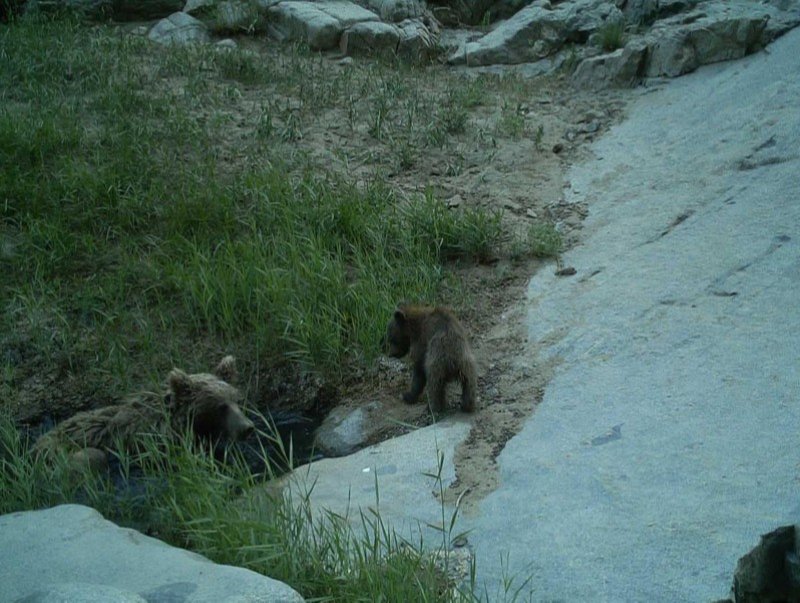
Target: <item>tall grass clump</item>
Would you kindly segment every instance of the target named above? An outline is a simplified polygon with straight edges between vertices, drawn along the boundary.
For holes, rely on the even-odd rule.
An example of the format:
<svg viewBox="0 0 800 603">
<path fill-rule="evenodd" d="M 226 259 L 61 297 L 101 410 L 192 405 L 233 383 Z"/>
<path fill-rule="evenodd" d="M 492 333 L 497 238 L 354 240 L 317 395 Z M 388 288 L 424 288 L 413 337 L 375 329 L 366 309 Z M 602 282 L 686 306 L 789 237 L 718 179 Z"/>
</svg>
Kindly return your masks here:
<svg viewBox="0 0 800 603">
<path fill-rule="evenodd" d="M 428 191 L 425 195 L 412 201 L 401 210 L 404 218 L 419 242 L 428 247 L 440 260 L 458 257 L 469 257 L 481 261 L 488 260 L 500 245 L 503 235 L 501 211 L 479 208 L 468 208 L 464 210 L 451 210 L 437 199 Z"/>
<path fill-rule="evenodd" d="M 625 40 L 625 29 L 626 25 L 625 21 L 606 21 L 598 30 L 598 42 L 603 51 L 609 52 L 613 51 L 624 46 Z"/>
</svg>

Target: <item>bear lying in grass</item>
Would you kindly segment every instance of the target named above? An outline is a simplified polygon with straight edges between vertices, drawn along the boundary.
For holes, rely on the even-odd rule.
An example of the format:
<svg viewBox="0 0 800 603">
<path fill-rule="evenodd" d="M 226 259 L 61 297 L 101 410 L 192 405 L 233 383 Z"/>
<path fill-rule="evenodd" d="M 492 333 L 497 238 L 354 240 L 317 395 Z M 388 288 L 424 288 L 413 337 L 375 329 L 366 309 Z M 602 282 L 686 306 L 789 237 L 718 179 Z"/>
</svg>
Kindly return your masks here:
<svg viewBox="0 0 800 603">
<path fill-rule="evenodd" d="M 168 375 L 166 391 L 162 394 L 143 392 L 130 397 L 121 404 L 79 413 L 64 421 L 38 439 L 33 448 L 36 454 L 50 455 L 62 451 L 69 455 L 73 463 L 99 469 L 105 466 L 108 452 L 119 450 L 135 452 L 143 434 L 166 436 L 185 433 L 189 429 L 198 440 L 211 443 L 221 442 L 225 443 L 247 438 L 254 430 L 254 425 L 242 412 L 239 406 L 242 396 L 239 390 L 230 383 L 236 379 L 235 358 L 226 355 L 212 373 L 187 374 L 176 367 Z"/>
</svg>

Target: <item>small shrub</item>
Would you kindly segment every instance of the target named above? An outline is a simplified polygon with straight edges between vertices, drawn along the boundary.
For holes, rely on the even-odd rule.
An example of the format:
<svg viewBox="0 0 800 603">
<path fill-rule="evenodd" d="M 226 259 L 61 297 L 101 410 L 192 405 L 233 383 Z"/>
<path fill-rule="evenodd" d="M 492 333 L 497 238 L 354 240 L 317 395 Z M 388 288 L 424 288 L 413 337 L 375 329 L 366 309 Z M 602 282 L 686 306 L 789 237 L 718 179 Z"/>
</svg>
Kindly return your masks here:
<svg viewBox="0 0 800 603">
<path fill-rule="evenodd" d="M 606 21 L 598 30 L 599 42 L 600 46 L 604 51 L 609 52 L 615 50 L 624 46 L 625 21 Z"/>
</svg>

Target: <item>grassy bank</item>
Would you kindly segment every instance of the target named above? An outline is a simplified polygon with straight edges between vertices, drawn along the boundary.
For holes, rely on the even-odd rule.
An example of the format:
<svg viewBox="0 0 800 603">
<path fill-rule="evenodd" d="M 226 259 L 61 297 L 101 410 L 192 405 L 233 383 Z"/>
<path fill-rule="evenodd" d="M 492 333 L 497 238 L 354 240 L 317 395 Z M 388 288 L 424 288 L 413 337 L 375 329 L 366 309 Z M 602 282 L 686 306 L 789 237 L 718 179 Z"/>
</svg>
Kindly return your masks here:
<svg viewBox="0 0 800 603">
<path fill-rule="evenodd" d="M 54 471 L 25 455 L 25 440 L 12 420 L 30 403 L 44 404 L 70 396 L 69 408 L 108 402 L 160 380 L 173 365 L 201 370 L 225 352 L 234 352 L 251 375 L 281 364 L 336 380 L 353 367 L 365 368 L 377 354 L 387 319 L 398 300 L 439 301 L 452 260 L 480 261 L 500 256 L 553 255 L 561 242 L 550 226 L 537 224 L 521 235 L 507 232 L 500 212 L 478 207 L 447 208 L 432 191 L 408 196 L 388 186 L 384 172 L 410 170 L 429 149 L 448 150 L 470 131 L 470 112 L 484 103 L 485 81 L 443 81 L 440 71 L 367 61 L 345 68 L 296 48 L 259 53 L 219 51 L 209 47 L 164 49 L 110 27 L 89 27 L 70 20 L 18 22 L 0 27 L 0 395 L 3 413 L 0 429 L 0 513 L 73 501 L 93 505 L 112 518 L 224 562 L 249 567 L 289 583 L 306 596 L 345 600 L 450 600 L 473 595 L 451 591 L 429 557 L 401 542 L 376 517 L 364 518 L 365 534 L 357 534 L 337 517 L 319 524 L 311 518 L 308 500 L 289 503 L 280 496 L 258 508 L 243 506 L 235 495 L 253 486 L 253 478 L 236 462 L 224 468 L 185 443 L 137 461 L 150 488 L 122 498 L 118 486 L 84 476 L 77 482 L 62 462 Z M 315 146 L 321 123 L 332 124 L 368 141 L 365 161 L 349 170 L 349 149 Z M 525 126 L 519 111 L 505 109 L 497 131 L 479 131 L 474 140 L 491 146 L 493 135 L 522 136 Z M 447 169 L 463 169 L 457 159 Z"/>
<path fill-rule="evenodd" d="M 245 52 L 220 52 L 209 47 L 163 50 L 138 37 L 63 21 L 13 24 L 0 29 L 0 264 L 4 277 L 0 290 L 0 332 L 11 353 L 2 359 L 7 390 L 43 366 L 56 367 L 53 382 L 75 375 L 105 391 L 124 391 L 140 386 L 143 378 L 158 379 L 177 361 L 187 366 L 205 366 L 219 349 L 234 350 L 241 359 L 265 365 L 284 360 L 334 376 L 345 366 L 374 358 L 387 316 L 399 300 L 436 300 L 445 260 L 458 256 L 480 258 L 495 253 L 503 238 L 499 213 L 482 209 L 450 211 L 431 195 L 397 199 L 379 175 L 385 162 L 402 163 L 404 145 L 444 145 L 465 128 L 466 109 L 480 102 L 480 84 L 428 91 L 428 74 L 380 63 L 338 71 L 298 48 L 264 57 Z M 332 110 L 355 129 L 367 130 L 382 154 L 368 178 L 355 179 L 325 168 L 299 142 L 304 129 Z"/>
</svg>

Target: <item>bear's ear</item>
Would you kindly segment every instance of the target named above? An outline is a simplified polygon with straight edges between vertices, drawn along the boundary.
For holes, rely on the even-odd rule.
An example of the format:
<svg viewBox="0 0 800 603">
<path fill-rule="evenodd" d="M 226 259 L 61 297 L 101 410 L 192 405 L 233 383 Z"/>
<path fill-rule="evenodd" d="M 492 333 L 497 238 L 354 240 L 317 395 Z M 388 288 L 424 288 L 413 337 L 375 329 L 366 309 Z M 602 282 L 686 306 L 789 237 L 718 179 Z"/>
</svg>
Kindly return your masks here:
<svg viewBox="0 0 800 603">
<path fill-rule="evenodd" d="M 395 321 L 399 324 L 403 324 L 406 320 L 406 310 L 401 306 L 396 309 L 394 313 L 394 317 Z"/>
<path fill-rule="evenodd" d="M 236 381 L 238 373 L 234 356 L 228 355 L 222 359 L 215 369 L 214 374 L 222 380 L 230 384 Z"/>
<path fill-rule="evenodd" d="M 180 369 L 175 368 L 169 373 L 168 380 L 169 389 L 174 393 L 173 402 L 176 402 L 188 396 L 191 390 L 192 386 L 190 377 Z"/>
</svg>

